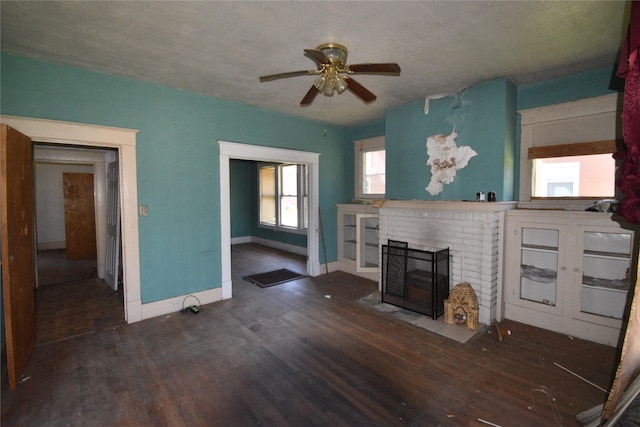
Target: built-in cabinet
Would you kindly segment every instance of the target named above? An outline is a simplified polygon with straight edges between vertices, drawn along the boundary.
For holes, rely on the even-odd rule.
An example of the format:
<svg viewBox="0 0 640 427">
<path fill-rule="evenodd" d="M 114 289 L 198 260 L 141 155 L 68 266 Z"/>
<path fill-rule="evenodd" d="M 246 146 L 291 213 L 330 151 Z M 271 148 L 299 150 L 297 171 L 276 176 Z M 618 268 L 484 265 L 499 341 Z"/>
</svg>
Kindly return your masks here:
<svg viewBox="0 0 640 427">
<path fill-rule="evenodd" d="M 380 256 L 379 247 L 379 225 L 378 208 L 369 205 L 359 204 L 337 204 L 338 214 L 338 260 L 342 270 L 354 274 L 378 281 Z"/>
<path fill-rule="evenodd" d="M 630 287 L 630 272 L 634 267 L 634 234 L 630 226 L 615 222 L 609 214 L 588 212 L 548 211 L 535 211 L 515 210 L 507 213 L 505 239 L 505 317 L 514 320 L 581 338 L 610 345 L 617 344 L 627 303 L 627 297 Z"/>
</svg>

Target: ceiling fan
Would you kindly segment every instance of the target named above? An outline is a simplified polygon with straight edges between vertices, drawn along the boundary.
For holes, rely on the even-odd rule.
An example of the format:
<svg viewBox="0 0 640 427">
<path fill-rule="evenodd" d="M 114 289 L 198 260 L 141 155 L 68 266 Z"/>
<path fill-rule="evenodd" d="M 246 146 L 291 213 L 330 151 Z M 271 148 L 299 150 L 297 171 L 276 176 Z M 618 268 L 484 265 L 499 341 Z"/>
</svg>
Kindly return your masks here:
<svg viewBox="0 0 640 427">
<path fill-rule="evenodd" d="M 401 70 L 399 65 L 395 63 L 367 63 L 348 65 L 346 64 L 348 52 L 345 46 L 335 43 L 325 43 L 314 49 L 304 49 L 305 55 L 316 62 L 317 69 L 296 71 L 263 76 L 259 78 L 261 82 L 265 82 L 285 78 L 307 75 L 313 75 L 318 76 L 309 90 L 300 103 L 301 106 L 309 106 L 313 101 L 319 92 L 330 98 L 337 91 L 339 95 L 347 89 L 367 104 L 375 101 L 376 95 L 371 92 L 351 77 L 352 74 L 374 74 L 396 76 L 400 75 Z"/>
</svg>

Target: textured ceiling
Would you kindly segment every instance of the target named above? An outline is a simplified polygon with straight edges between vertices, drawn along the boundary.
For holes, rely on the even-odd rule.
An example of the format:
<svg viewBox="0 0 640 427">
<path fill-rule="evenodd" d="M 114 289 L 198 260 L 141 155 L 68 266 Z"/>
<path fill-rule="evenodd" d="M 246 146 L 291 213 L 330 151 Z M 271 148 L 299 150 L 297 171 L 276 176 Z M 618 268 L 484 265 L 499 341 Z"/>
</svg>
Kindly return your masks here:
<svg viewBox="0 0 640 427">
<path fill-rule="evenodd" d="M 352 125 L 382 118 L 386 109 L 437 94 L 456 92 L 472 85 L 506 76 L 519 85 L 615 64 L 625 29 L 628 3 L 615 1 L 489 1 L 337 2 L 319 1 L 287 2 L 148 1 L 126 2 L 32 2 L 1 1 L 1 50 L 5 52 L 152 82 L 300 116 L 345 125 Z M 313 75 L 261 83 L 257 79 L 261 75 L 315 68 L 314 64 L 302 51 L 330 41 L 348 46 L 350 64 L 368 62 L 397 62 L 403 70 L 400 77 L 363 75 L 353 77 L 379 97 L 368 106 L 348 92 L 329 98 L 318 96 L 312 106 L 300 108 L 299 103 L 313 82 Z"/>
</svg>

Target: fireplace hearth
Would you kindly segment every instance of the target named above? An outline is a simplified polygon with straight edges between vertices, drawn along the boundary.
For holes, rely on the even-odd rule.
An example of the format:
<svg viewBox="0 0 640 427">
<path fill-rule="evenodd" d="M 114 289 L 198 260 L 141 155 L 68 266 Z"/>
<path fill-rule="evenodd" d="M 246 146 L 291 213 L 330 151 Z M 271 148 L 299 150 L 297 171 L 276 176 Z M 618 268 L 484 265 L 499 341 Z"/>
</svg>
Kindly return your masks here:
<svg viewBox="0 0 640 427">
<path fill-rule="evenodd" d="M 388 245 L 382 245 L 382 302 L 394 305 L 432 317 L 434 320 L 444 313 L 444 301 L 449 295 L 449 248 L 443 249 L 421 250 L 409 248 L 407 243 L 389 240 Z"/>
</svg>

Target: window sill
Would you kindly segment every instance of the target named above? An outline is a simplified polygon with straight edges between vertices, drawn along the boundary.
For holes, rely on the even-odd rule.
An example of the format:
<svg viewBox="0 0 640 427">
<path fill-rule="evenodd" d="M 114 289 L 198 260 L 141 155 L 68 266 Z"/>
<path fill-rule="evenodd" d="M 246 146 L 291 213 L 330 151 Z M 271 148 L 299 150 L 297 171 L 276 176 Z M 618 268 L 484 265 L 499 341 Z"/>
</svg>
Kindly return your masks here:
<svg viewBox="0 0 640 427">
<path fill-rule="evenodd" d="M 387 196 L 384 194 L 368 194 L 364 195 L 358 196 L 353 199 L 356 201 L 367 201 L 383 199 Z"/>
<path fill-rule="evenodd" d="M 569 199 L 555 200 L 545 199 L 543 200 L 521 201 L 516 205 L 518 209 L 558 210 L 571 211 L 583 211 L 594 204 L 595 200 L 587 199 Z"/>
<path fill-rule="evenodd" d="M 275 232 L 282 232 L 294 234 L 307 235 L 308 230 L 306 229 L 300 229 L 290 228 L 279 226 L 273 226 L 260 223 L 258 225 L 259 228 L 271 230 Z"/>
</svg>

